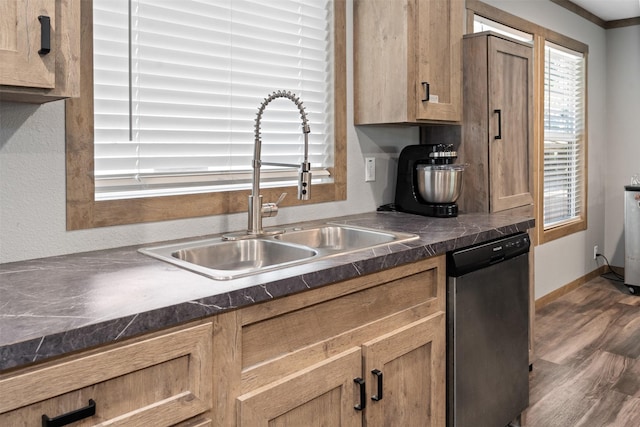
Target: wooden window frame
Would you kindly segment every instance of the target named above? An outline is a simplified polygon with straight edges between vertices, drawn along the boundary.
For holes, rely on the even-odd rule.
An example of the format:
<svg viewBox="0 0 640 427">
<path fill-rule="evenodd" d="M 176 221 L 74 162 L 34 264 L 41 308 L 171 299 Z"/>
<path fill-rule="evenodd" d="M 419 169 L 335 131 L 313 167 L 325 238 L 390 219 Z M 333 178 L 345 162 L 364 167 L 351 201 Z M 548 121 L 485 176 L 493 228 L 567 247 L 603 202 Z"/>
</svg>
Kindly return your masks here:
<svg viewBox="0 0 640 427">
<path fill-rule="evenodd" d="M 234 213 L 246 212 L 250 189 L 237 191 L 113 200 L 95 201 L 94 161 L 93 90 L 93 23 L 92 0 L 81 0 L 81 46 L 80 97 L 66 100 L 66 218 L 67 230 L 87 229 L 108 226 L 140 223 Z M 300 201 L 293 197 L 286 198 L 280 206 L 291 206 L 346 200 L 346 117 L 346 0 L 334 0 L 334 109 L 334 166 L 330 171 L 334 179 L 333 183 L 313 185 L 312 200 Z M 296 186 L 263 189 L 261 193 L 265 200 L 276 200 L 282 192 L 297 194 Z"/>
<path fill-rule="evenodd" d="M 533 234 L 535 244 L 542 244 L 587 229 L 588 183 L 588 122 L 587 113 L 588 101 L 587 90 L 585 90 L 584 121 L 585 125 L 584 136 L 581 142 L 583 146 L 583 155 L 581 159 L 581 182 L 582 186 L 581 213 L 579 218 L 546 228 L 544 226 L 544 149 L 544 62 L 536 59 L 545 57 L 544 50 L 545 40 L 584 54 L 585 61 L 588 65 L 588 45 L 484 3 L 478 0 L 466 0 L 467 14 L 467 31 L 473 31 L 474 16 L 478 15 L 533 35 L 534 63 L 534 103 L 533 107 L 534 117 L 534 214 L 536 225 Z M 588 79 L 585 65 L 585 88 L 587 88 Z"/>
</svg>

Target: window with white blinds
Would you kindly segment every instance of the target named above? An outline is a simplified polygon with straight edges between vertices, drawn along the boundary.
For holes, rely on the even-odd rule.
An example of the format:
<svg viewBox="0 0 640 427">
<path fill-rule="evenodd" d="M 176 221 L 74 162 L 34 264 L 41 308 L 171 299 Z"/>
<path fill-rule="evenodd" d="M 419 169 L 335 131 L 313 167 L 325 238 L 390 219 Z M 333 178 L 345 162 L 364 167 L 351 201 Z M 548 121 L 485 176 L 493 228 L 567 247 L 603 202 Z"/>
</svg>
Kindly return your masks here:
<svg viewBox="0 0 640 427">
<path fill-rule="evenodd" d="M 134 0 L 94 0 L 94 99 L 96 200 L 233 190 L 250 187 L 254 137 L 254 122 L 259 105 L 267 95 L 277 90 L 292 91 L 304 102 L 310 125 L 309 156 L 315 182 L 330 182 L 334 151 L 333 1 L 329 0 Z M 301 120 L 297 107 L 288 99 L 278 99 L 269 104 L 262 118 L 262 161 L 299 164 L 304 152 Z M 281 186 L 296 183 L 296 171 L 262 166 L 263 185 Z"/>
<path fill-rule="evenodd" d="M 584 139 L 585 125 L 584 119 L 585 99 L 585 62 L 583 54 L 546 42 L 545 47 L 544 110 L 544 228 L 554 227 L 581 217 L 583 182 Z"/>
</svg>

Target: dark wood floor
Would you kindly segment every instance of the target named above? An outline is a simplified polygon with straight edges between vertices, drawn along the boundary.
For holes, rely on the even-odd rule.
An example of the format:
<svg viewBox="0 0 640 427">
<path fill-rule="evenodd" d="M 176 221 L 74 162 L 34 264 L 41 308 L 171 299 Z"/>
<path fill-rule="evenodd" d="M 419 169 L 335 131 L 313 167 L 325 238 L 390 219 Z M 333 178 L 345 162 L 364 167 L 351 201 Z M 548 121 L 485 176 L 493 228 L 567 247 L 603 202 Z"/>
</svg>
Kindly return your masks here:
<svg viewBox="0 0 640 427">
<path fill-rule="evenodd" d="M 547 305 L 536 313 L 535 338 L 535 357 L 530 378 L 530 406 L 523 419 L 525 427 L 640 427 L 640 296 L 630 296 L 621 284 L 602 278 L 597 278 Z"/>
</svg>

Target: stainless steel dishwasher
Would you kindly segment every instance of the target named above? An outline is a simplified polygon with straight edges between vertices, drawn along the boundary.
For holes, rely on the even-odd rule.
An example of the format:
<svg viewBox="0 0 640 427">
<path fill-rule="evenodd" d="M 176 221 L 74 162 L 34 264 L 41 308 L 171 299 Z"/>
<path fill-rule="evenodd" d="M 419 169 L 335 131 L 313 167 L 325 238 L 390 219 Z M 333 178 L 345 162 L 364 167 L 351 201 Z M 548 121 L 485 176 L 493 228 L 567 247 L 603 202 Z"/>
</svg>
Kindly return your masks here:
<svg viewBox="0 0 640 427">
<path fill-rule="evenodd" d="M 447 253 L 447 393 L 447 426 L 452 427 L 503 427 L 509 425 L 519 425 L 521 412 L 528 406 L 529 394 L 528 374 L 529 370 L 528 350 L 529 342 L 529 275 L 528 254 L 530 246 L 529 236 L 525 233 L 518 233 L 504 238 Z"/>
</svg>

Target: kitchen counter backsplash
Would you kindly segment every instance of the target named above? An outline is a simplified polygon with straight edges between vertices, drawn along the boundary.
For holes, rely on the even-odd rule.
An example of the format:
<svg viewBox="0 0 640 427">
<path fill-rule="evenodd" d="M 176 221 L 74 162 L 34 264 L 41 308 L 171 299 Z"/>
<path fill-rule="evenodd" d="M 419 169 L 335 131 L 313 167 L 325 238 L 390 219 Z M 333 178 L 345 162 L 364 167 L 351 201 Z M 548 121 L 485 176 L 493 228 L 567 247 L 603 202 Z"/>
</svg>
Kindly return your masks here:
<svg viewBox="0 0 640 427">
<path fill-rule="evenodd" d="M 129 247 L 25 261 L 0 265 L 0 371 L 140 334 L 150 332 L 236 308 L 378 271 L 444 253 L 448 251 L 532 228 L 535 222 L 530 217 L 507 214 L 463 214 L 455 218 L 439 219 L 394 212 L 376 212 L 298 224 L 302 226 L 331 222 L 419 234 L 420 239 L 357 252 L 292 267 L 228 281 L 213 280 L 138 253 L 138 247 Z"/>
</svg>

